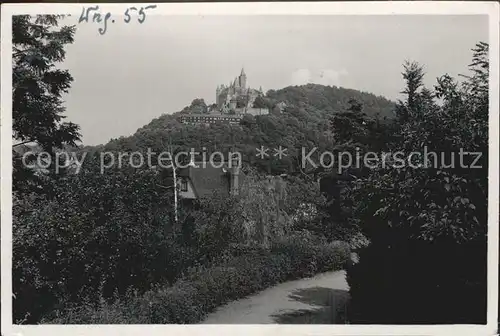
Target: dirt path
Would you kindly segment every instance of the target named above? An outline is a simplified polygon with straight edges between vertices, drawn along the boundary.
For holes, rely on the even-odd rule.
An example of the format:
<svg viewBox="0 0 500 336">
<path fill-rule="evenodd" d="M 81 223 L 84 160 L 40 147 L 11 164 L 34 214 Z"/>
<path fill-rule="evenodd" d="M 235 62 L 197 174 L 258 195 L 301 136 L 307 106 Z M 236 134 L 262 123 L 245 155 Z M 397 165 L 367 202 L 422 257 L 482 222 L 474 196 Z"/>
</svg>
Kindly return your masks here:
<svg viewBox="0 0 500 336">
<path fill-rule="evenodd" d="M 345 305 L 349 299 L 348 288 L 344 270 L 319 274 L 315 277 L 282 283 L 246 298 L 235 301 L 221 307 L 207 317 L 202 323 L 207 324 L 314 324 L 324 324 L 343 323 Z"/>
</svg>

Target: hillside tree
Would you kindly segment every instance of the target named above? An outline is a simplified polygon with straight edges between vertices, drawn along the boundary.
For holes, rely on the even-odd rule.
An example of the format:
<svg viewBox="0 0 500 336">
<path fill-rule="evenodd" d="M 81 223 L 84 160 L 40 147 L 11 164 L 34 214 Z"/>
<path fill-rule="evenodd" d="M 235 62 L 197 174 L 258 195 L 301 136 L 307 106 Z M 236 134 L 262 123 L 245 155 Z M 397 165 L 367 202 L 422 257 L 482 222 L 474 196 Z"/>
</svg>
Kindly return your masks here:
<svg viewBox="0 0 500 336">
<path fill-rule="evenodd" d="M 35 145 L 40 149 L 51 154 L 67 145 L 74 146 L 80 139 L 79 125 L 69 122 L 65 122 L 63 99 L 63 94 L 67 93 L 73 80 L 68 70 L 59 69 L 56 65 L 65 59 L 65 47 L 73 42 L 75 26 L 65 26 L 59 27 L 59 22 L 63 17 L 52 15 L 39 15 L 35 17 L 27 15 L 14 16 L 12 25 L 13 61 L 12 89 L 13 101 L 12 122 L 14 143 L 13 147 L 14 169 L 14 190 L 19 190 L 23 188 L 22 181 L 33 178 L 33 174 L 23 166 L 17 148 L 26 144 Z"/>
<path fill-rule="evenodd" d="M 480 42 L 473 51 L 473 62 L 470 66 L 471 75 L 461 84 L 446 74 L 439 78 L 434 90 L 425 89 L 422 84 L 423 68 L 415 63 L 406 63 L 404 77 L 407 83 L 405 91 L 406 99 L 398 104 L 397 139 L 391 146 L 407 155 L 422 152 L 425 146 L 429 152 L 442 153 L 437 162 L 425 163 L 423 155 L 413 157 L 412 164 L 374 168 L 369 175 L 358 179 L 350 192 L 354 210 L 352 219 L 361 227 L 371 244 L 360 252 L 360 262 L 347 272 L 352 299 L 350 310 L 350 323 L 408 324 L 413 323 L 486 323 L 487 198 L 488 108 L 488 45 Z M 475 158 L 466 156 L 461 163 L 457 154 L 461 151 L 482 154 L 474 169 L 470 166 Z M 455 299 L 459 292 L 462 304 L 457 307 Z M 420 164 L 427 165 L 420 168 L 414 166 Z M 379 305 L 383 300 L 384 308 Z"/>
</svg>

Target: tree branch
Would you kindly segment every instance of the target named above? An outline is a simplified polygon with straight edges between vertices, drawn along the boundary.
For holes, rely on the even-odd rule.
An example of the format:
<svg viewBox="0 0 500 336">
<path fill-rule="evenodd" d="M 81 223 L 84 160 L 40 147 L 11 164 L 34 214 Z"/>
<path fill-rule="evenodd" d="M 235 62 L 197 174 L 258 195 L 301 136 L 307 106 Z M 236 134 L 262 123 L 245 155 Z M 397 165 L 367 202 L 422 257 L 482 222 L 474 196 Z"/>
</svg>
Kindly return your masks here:
<svg viewBox="0 0 500 336">
<path fill-rule="evenodd" d="M 27 141 L 26 141 L 13 145 L 12 148 L 22 145 L 26 144 L 27 143 L 34 142 L 33 140 L 29 140 Z"/>
</svg>

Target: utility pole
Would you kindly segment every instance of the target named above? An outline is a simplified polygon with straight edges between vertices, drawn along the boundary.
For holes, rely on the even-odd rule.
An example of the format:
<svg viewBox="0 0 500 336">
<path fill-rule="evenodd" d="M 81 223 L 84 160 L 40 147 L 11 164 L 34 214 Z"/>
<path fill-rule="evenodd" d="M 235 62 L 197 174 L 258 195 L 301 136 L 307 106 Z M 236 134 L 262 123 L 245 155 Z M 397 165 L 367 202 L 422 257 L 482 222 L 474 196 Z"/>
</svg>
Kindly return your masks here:
<svg viewBox="0 0 500 336">
<path fill-rule="evenodd" d="M 177 226 L 178 220 L 178 209 L 177 190 L 177 185 L 176 168 L 174 163 L 173 161 L 175 160 L 172 160 L 173 173 L 174 191 L 174 209 L 175 223 Z"/>
<path fill-rule="evenodd" d="M 178 219 L 178 205 L 177 184 L 177 179 L 175 161 L 173 157 L 173 147 L 171 143 L 171 139 L 169 139 L 168 151 L 169 151 L 170 156 L 173 175 L 173 179 L 174 199 L 174 216 L 175 224 L 177 227 Z"/>
</svg>

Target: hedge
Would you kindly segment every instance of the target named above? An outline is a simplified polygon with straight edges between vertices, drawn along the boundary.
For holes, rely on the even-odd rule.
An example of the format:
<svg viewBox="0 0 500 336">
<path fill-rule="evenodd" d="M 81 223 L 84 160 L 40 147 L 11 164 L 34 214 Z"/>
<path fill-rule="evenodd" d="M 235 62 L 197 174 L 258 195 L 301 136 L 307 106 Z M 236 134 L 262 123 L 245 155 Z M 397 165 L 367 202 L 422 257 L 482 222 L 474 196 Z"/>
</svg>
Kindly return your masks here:
<svg viewBox="0 0 500 336">
<path fill-rule="evenodd" d="M 307 277 L 320 272 L 342 269 L 350 257 L 349 245 L 341 242 L 324 243 L 290 238 L 274 245 L 269 251 L 254 251 L 248 254 L 230 257 L 226 262 L 209 268 L 193 269 L 170 287 L 151 290 L 140 296 L 131 294 L 126 300 L 117 300 L 111 303 L 103 301 L 98 305 L 87 305 L 56 312 L 53 316 L 42 319 L 42 323 L 55 324 L 187 324 L 201 322 L 207 314 L 220 306 L 285 281 Z"/>
</svg>

